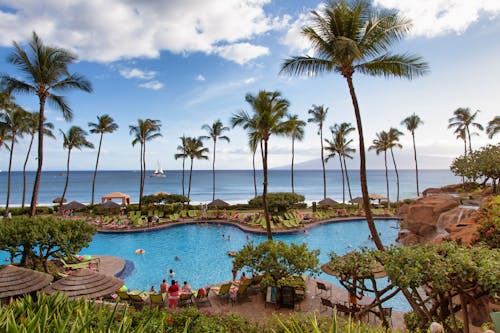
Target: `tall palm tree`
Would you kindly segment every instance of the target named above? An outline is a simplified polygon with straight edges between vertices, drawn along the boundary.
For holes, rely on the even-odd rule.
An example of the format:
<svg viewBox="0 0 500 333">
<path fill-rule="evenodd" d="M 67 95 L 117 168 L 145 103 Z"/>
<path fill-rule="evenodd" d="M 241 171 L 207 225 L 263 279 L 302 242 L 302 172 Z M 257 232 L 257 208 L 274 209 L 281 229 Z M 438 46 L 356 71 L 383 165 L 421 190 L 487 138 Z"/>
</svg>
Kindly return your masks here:
<svg viewBox="0 0 500 333">
<path fill-rule="evenodd" d="M 325 141 L 328 145 L 323 149 L 328 152 L 330 153 L 325 157 L 325 162 L 327 162 L 331 159 L 332 159 L 336 156 L 338 156 L 340 165 L 342 180 L 342 186 L 343 204 L 345 204 L 345 181 L 344 170 L 342 162 L 342 158 L 340 154 L 340 149 L 341 142 L 338 137 L 334 137 L 331 141 L 327 139 L 325 139 Z"/>
<path fill-rule="evenodd" d="M 255 136 L 251 136 L 250 134 L 249 142 L 249 146 L 252 153 L 252 161 L 253 173 L 254 193 L 254 197 L 257 197 L 257 190 L 256 175 L 255 156 L 257 151 L 258 145 L 259 142 Z"/>
<path fill-rule="evenodd" d="M 77 126 L 72 126 L 65 134 L 61 129 L 60 132 L 63 137 L 63 147 L 68 150 L 66 178 L 64 189 L 61 198 L 60 205 L 62 205 L 66 194 L 67 188 L 69 182 L 70 166 L 70 158 L 71 152 L 73 148 L 80 149 L 80 150 L 85 147 L 88 148 L 93 149 L 94 145 L 86 139 L 87 133 L 81 128 Z"/>
<path fill-rule="evenodd" d="M 346 158 L 352 159 L 354 157 L 351 155 L 357 151 L 355 149 L 350 147 L 353 141 L 352 139 L 347 140 L 347 136 L 356 129 L 349 123 L 344 122 L 340 124 L 336 124 L 330 127 L 333 137 L 339 136 L 339 142 L 341 143 L 339 153 L 343 163 L 343 167 L 345 174 L 346 181 L 350 200 L 352 201 L 352 194 L 350 185 L 349 174 L 346 162 Z"/>
<path fill-rule="evenodd" d="M 14 151 L 15 145 L 18 141 L 18 138 L 22 138 L 27 130 L 28 125 L 28 121 L 30 114 L 19 106 L 12 100 L 10 106 L 6 109 L 1 118 L 3 123 L 2 125 L 5 129 L 6 133 L 5 133 L 10 141 L 9 156 L 8 174 L 7 181 L 7 190 L 5 212 L 7 215 L 9 208 L 11 185 L 11 174 L 13 158 Z"/>
<path fill-rule="evenodd" d="M 250 140 L 258 141 L 261 149 L 263 172 L 263 189 L 262 196 L 264 213 L 266 221 L 266 230 L 268 239 L 272 241 L 272 235 L 268 205 L 267 204 L 268 180 L 268 143 L 271 135 L 286 135 L 290 126 L 288 120 L 285 120 L 288 115 L 289 102 L 281 96 L 281 93 L 277 91 L 271 92 L 261 90 L 257 95 L 247 94 L 245 99 L 253 109 L 253 114 L 251 115 L 243 111 L 233 115 L 231 122 L 233 127 L 240 126 L 248 130 Z"/>
<path fill-rule="evenodd" d="M 307 120 L 310 123 L 316 123 L 318 126 L 318 135 L 320 136 L 321 156 L 322 167 L 323 177 L 323 199 L 326 199 L 326 175 L 324 155 L 323 136 L 323 123 L 325 122 L 328 110 L 328 108 L 325 108 L 323 105 L 319 106 L 313 105 L 312 109 L 308 110 L 308 112 L 312 117 Z"/>
<path fill-rule="evenodd" d="M 491 139 L 500 132 L 500 116 L 495 116 L 495 118 L 493 120 L 489 121 L 486 129 L 486 133 L 487 133 L 489 138 Z"/>
<path fill-rule="evenodd" d="M 411 133 L 412 137 L 413 144 L 414 158 L 415 164 L 416 184 L 417 196 L 420 196 L 419 185 L 419 178 L 418 167 L 417 156 L 415 140 L 415 131 L 418 127 L 419 126 L 423 124 L 423 122 L 419 116 L 414 113 L 412 115 L 405 118 L 401 123 L 402 126 L 403 124 L 410 133 Z"/>
<path fill-rule="evenodd" d="M 180 153 L 174 155 L 175 159 L 181 158 L 183 159 L 182 166 L 182 193 L 183 197 L 185 194 L 185 159 L 188 157 L 187 152 L 187 137 L 183 135 L 184 136 L 180 137 L 181 141 L 181 145 L 177 146 L 177 151 L 180 151 Z"/>
<path fill-rule="evenodd" d="M 389 185 L 388 176 L 387 155 L 387 151 L 390 147 L 389 134 L 384 131 L 375 134 L 377 138 L 373 140 L 373 144 L 369 148 L 369 150 L 374 150 L 378 156 L 382 151 L 384 154 L 385 175 L 386 181 L 386 191 L 388 204 L 388 208 L 390 208 L 390 200 Z"/>
<path fill-rule="evenodd" d="M 388 133 L 389 148 L 390 150 L 396 176 L 396 187 L 397 191 L 396 198 L 396 202 L 399 202 L 400 192 L 399 174 L 398 171 L 394 155 L 393 148 L 402 148 L 402 146 L 399 142 L 399 137 L 404 134 L 403 133 L 397 129 L 391 127 Z"/>
<path fill-rule="evenodd" d="M 469 108 L 459 108 L 453 112 L 454 116 L 449 119 L 449 123 L 448 128 L 455 128 L 456 130 L 461 129 L 465 129 L 467 139 L 464 138 L 465 141 L 468 142 L 469 149 L 469 153 L 472 153 L 471 136 L 471 127 L 474 127 L 482 131 L 484 129 L 482 125 L 474 121 L 480 111 L 476 110 L 472 115 Z"/>
<path fill-rule="evenodd" d="M 467 142 L 466 137 L 467 137 L 465 128 L 464 127 L 462 128 L 457 128 L 454 132 L 455 135 L 456 133 L 456 138 L 463 141 L 464 143 L 464 157 L 467 156 Z M 465 178 L 462 174 L 462 183 L 465 183 Z"/>
<path fill-rule="evenodd" d="M 129 132 L 133 137 L 132 146 L 135 146 L 138 142 L 140 145 L 140 180 L 139 203 L 139 211 L 142 207 L 142 200 L 144 189 L 145 180 L 146 172 L 146 142 L 162 136 L 160 132 L 161 126 L 161 122 L 158 120 L 146 119 L 144 120 L 139 117 L 137 125 L 129 125 Z"/>
<path fill-rule="evenodd" d="M 190 199 L 190 194 L 192 178 L 193 165 L 194 159 L 208 160 L 208 156 L 204 154 L 209 152 L 209 149 L 203 146 L 203 142 L 200 137 L 196 138 L 188 137 L 186 140 L 186 152 L 191 161 L 190 167 L 190 171 L 188 187 L 188 199 Z"/>
<path fill-rule="evenodd" d="M 302 141 L 304 137 L 304 128 L 306 124 L 303 120 L 298 119 L 298 115 L 289 115 L 288 118 L 290 129 L 289 127 L 287 135 L 292 138 L 292 150 L 291 173 L 291 181 L 292 193 L 295 193 L 294 188 L 294 159 L 295 155 L 294 150 L 295 144 L 295 140 Z"/>
<path fill-rule="evenodd" d="M 216 120 L 212 125 L 205 124 L 201 127 L 208 132 L 208 136 L 203 136 L 199 137 L 203 140 L 206 139 L 211 139 L 213 142 L 213 159 L 212 164 L 213 196 L 213 200 L 215 200 L 215 159 L 216 147 L 217 139 L 224 140 L 230 143 L 230 139 L 226 136 L 221 134 L 225 132 L 230 130 L 229 128 L 224 126 L 220 120 Z"/>
<path fill-rule="evenodd" d="M 101 116 L 97 116 L 97 123 L 89 122 L 87 123 L 90 128 L 90 133 L 96 134 L 100 134 L 99 144 L 98 149 L 95 168 L 93 178 L 92 188 L 91 203 L 92 207 L 94 205 L 94 201 L 95 185 L 98 166 L 102 144 L 103 136 L 106 133 L 112 133 L 118 129 L 118 125 L 114 121 L 114 119 L 107 114 Z"/>
<path fill-rule="evenodd" d="M 26 155 L 25 161 L 23 167 L 23 184 L 22 205 L 23 209 L 25 205 L 26 191 L 26 182 L 27 184 L 26 170 L 35 136 L 38 131 L 39 113 L 35 112 L 30 114 L 30 116 L 27 120 L 27 129 L 26 134 L 30 134 L 30 141 Z M 55 139 L 55 137 L 52 131 L 54 127 L 53 123 L 45 121 L 44 124 L 44 136 L 49 137 Z"/>
<path fill-rule="evenodd" d="M 375 76 L 411 78 L 425 74 L 429 67 L 420 57 L 406 54 L 396 55 L 389 52 L 392 45 L 404 37 L 409 30 L 410 22 L 399 16 L 397 12 L 375 9 L 368 0 L 349 2 L 341 0 L 329 2 L 320 13 L 313 11 L 313 22 L 311 26 L 304 27 L 302 32 L 311 42 L 316 52 L 317 57 L 303 56 L 298 56 L 285 60 L 281 68 L 281 73 L 315 75 L 327 72 L 335 72 L 341 74 L 347 82 L 356 118 L 356 124 L 359 136 L 360 170 L 360 180 L 363 199 L 363 204 L 370 232 L 378 249 L 385 250 L 376 229 L 371 211 L 367 184 L 365 150 L 361 114 L 353 83 L 353 76 L 355 72 Z"/>
<path fill-rule="evenodd" d="M 1 77 L 2 83 L 6 86 L 8 91 L 21 93 L 34 94 L 38 96 L 39 102 L 38 149 L 38 163 L 31 201 L 30 216 L 36 215 L 36 207 L 43 164 L 43 157 L 45 109 L 45 105 L 48 100 L 53 106 L 53 107 L 61 112 L 65 120 L 71 120 L 72 116 L 72 111 L 65 98 L 55 93 L 73 89 L 78 89 L 87 92 L 92 92 L 91 83 L 82 76 L 78 74 L 71 74 L 69 70 L 69 65 L 76 61 L 77 57 L 67 50 L 61 48 L 44 45 L 42 41 L 34 31 L 29 45 L 30 53 L 28 53 L 19 46 L 17 42 L 13 42 L 14 52 L 9 56 L 8 61 L 19 68 L 20 71 L 27 76 L 27 80 L 23 81 L 13 77 L 5 75 Z"/>
</svg>

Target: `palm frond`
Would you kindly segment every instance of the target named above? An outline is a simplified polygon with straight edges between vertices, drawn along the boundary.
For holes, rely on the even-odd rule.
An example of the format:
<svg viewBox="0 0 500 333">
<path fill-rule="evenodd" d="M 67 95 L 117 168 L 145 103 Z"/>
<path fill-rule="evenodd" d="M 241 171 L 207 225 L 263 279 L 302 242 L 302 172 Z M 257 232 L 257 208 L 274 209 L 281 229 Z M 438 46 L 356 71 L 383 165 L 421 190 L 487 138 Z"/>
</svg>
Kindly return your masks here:
<svg viewBox="0 0 500 333">
<path fill-rule="evenodd" d="M 426 74 L 428 72 L 429 68 L 427 63 L 422 61 L 421 57 L 418 56 L 405 54 L 401 55 L 396 55 L 386 54 L 370 61 L 354 66 L 355 69 L 361 73 L 373 76 L 400 77 L 410 79 Z"/>
</svg>

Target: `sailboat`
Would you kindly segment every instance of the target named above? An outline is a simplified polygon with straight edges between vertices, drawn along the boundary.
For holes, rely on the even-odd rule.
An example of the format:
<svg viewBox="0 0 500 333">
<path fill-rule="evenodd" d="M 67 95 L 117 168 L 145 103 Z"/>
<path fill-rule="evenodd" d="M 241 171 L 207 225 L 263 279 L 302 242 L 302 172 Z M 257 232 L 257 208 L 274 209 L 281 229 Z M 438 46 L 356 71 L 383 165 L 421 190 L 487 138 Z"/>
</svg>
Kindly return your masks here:
<svg viewBox="0 0 500 333">
<path fill-rule="evenodd" d="M 153 174 L 152 173 L 151 177 L 164 178 L 166 177 L 162 168 L 159 161 L 157 163 L 157 167 Z"/>
</svg>

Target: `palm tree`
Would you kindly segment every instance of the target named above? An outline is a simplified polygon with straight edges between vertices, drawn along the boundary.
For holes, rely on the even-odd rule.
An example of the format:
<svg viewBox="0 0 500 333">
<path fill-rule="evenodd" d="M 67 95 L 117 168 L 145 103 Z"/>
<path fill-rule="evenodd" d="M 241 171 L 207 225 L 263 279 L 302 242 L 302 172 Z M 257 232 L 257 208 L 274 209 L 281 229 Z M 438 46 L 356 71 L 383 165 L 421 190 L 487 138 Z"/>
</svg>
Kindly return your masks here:
<svg viewBox="0 0 500 333">
<path fill-rule="evenodd" d="M 38 131 L 39 113 L 35 113 L 31 113 L 31 116 L 27 120 L 27 129 L 26 134 L 30 134 L 30 141 L 26 155 L 25 161 L 23 167 L 23 184 L 22 205 L 23 209 L 25 205 L 26 189 L 26 182 L 27 184 L 26 175 L 26 170 L 30 155 L 35 136 Z M 44 136 L 46 136 L 55 139 L 55 137 L 52 131 L 54 127 L 53 123 L 45 121 L 44 124 Z"/>
<path fill-rule="evenodd" d="M 190 198 L 190 194 L 192 178 L 193 165 L 194 159 L 208 160 L 208 156 L 204 154 L 209 152 L 209 149 L 203 146 L 203 142 L 201 137 L 195 138 L 188 137 L 186 140 L 186 155 L 190 158 L 191 162 L 190 167 L 190 171 L 188 187 L 188 201 Z"/>
<path fill-rule="evenodd" d="M 288 115 L 288 119 L 290 127 L 288 131 L 287 135 L 292 138 L 292 150 L 291 173 L 291 181 L 292 193 L 295 193 L 294 188 L 294 152 L 295 140 L 302 141 L 304 137 L 304 128 L 306 124 L 304 121 L 298 119 L 298 115 Z"/>
<path fill-rule="evenodd" d="M 395 171 L 396 177 L 396 187 L 397 191 L 396 198 L 396 202 L 399 202 L 399 193 L 400 191 L 399 176 L 397 167 L 393 151 L 393 148 L 402 148 L 402 146 L 399 142 L 399 136 L 403 135 L 403 133 L 397 129 L 391 127 L 388 133 L 388 139 L 389 147 L 391 154 Z"/>
<path fill-rule="evenodd" d="M 321 157 L 323 176 L 323 199 L 326 199 L 326 179 L 325 162 L 324 158 L 323 135 L 323 124 L 326 119 L 328 108 L 324 108 L 324 105 L 319 106 L 313 105 L 312 109 L 308 110 L 308 113 L 313 116 L 307 120 L 310 123 L 316 123 L 318 126 L 318 134 L 320 137 L 321 153 Z"/>
<path fill-rule="evenodd" d="M 91 203 L 92 207 L 94 205 L 94 201 L 95 185 L 98 166 L 102 144 L 103 137 L 104 133 L 112 133 L 118 129 L 118 125 L 114 122 L 113 118 L 108 115 L 109 114 L 105 114 L 101 116 L 97 116 L 98 123 L 89 122 L 88 125 L 90 128 L 90 133 L 96 134 L 100 134 L 99 144 L 98 149 L 95 168 L 93 178 L 92 188 Z"/>
<path fill-rule="evenodd" d="M 405 126 L 407 130 L 411 133 L 412 137 L 413 144 L 414 158 L 415 164 L 416 184 L 417 196 L 420 196 L 419 185 L 419 178 L 417 158 L 415 139 L 415 131 L 418 127 L 419 125 L 423 124 L 423 122 L 420 118 L 419 116 L 414 113 L 410 116 L 409 116 L 402 121 L 401 124 Z"/>
<path fill-rule="evenodd" d="M 6 135 L 11 142 L 9 150 L 9 164 L 8 169 L 7 192 L 6 201 L 5 212 L 7 215 L 9 208 L 11 184 L 11 174 L 13 157 L 15 144 L 18 138 L 22 138 L 25 133 L 27 129 L 29 116 L 30 114 L 19 106 L 11 99 L 1 118 L 2 120 L 2 127 L 4 127 Z"/>
<path fill-rule="evenodd" d="M 177 151 L 180 151 L 180 153 L 174 155 L 175 159 L 181 158 L 183 159 L 182 168 L 182 194 L 184 197 L 185 193 L 185 160 L 188 156 L 187 155 L 187 145 L 186 140 L 187 142 L 187 137 L 183 135 L 184 136 L 180 137 L 181 141 L 181 145 L 177 146 Z"/>
<path fill-rule="evenodd" d="M 339 152 L 343 163 L 343 167 L 347 184 L 349 195 L 350 200 L 352 201 L 352 194 L 350 184 L 349 175 L 346 162 L 346 158 L 352 159 L 353 158 L 351 154 L 355 153 L 357 151 L 355 149 L 350 147 L 350 146 L 353 141 L 352 139 L 347 140 L 347 136 L 356 129 L 349 123 L 344 122 L 340 124 L 336 124 L 330 127 L 333 137 L 340 136 L 339 140 L 341 144 L 339 148 Z"/>
<path fill-rule="evenodd" d="M 266 221 L 266 230 L 268 239 L 272 241 L 272 235 L 269 212 L 267 203 L 268 181 L 268 143 L 271 135 L 286 135 L 290 126 L 289 120 L 283 120 L 288 116 L 287 111 L 290 103 L 277 91 L 271 92 L 261 90 L 257 95 L 247 94 L 245 99 L 253 109 L 252 116 L 243 111 L 233 115 L 231 121 L 233 127 L 240 126 L 248 130 L 250 142 L 254 140 L 260 144 L 263 170 L 263 188 L 262 197 L 264 213 Z"/>
<path fill-rule="evenodd" d="M 456 138 L 463 141 L 464 143 L 464 157 L 467 156 L 467 148 L 466 131 L 464 127 L 462 128 L 457 128 L 454 132 L 455 135 L 456 133 Z M 465 183 L 465 178 L 462 174 L 462 183 Z"/>
<path fill-rule="evenodd" d="M 388 176 L 387 155 L 387 151 L 390 147 L 389 134 L 384 131 L 376 134 L 377 138 L 373 140 L 373 144 L 369 148 L 371 151 L 373 148 L 378 156 L 382 151 L 384 154 L 385 175 L 386 181 L 386 191 L 387 195 L 388 207 L 390 210 L 390 202 L 389 185 Z"/>
<path fill-rule="evenodd" d="M 27 79 L 23 81 L 13 77 L 5 75 L 1 76 L 2 83 L 6 86 L 9 92 L 15 92 L 33 94 L 37 95 L 39 100 L 38 147 L 38 163 L 31 201 L 30 216 L 36 215 L 36 207 L 43 164 L 43 156 L 45 109 L 45 105 L 48 100 L 53 106 L 61 112 L 65 120 L 71 120 L 72 116 L 72 111 L 64 97 L 55 93 L 72 89 L 79 89 L 88 92 L 92 91 L 91 83 L 82 76 L 77 74 L 71 74 L 69 70 L 69 65 L 76 61 L 77 57 L 70 52 L 61 48 L 44 45 L 41 40 L 34 31 L 29 46 L 31 53 L 29 54 L 20 47 L 17 42 L 13 42 L 14 52 L 9 56 L 8 61 L 19 68 L 21 72 L 27 75 Z"/>
<path fill-rule="evenodd" d="M 218 120 L 211 125 L 205 124 L 201 127 L 208 132 L 208 136 L 200 136 L 201 139 L 213 139 L 213 156 L 212 167 L 213 189 L 213 200 L 215 200 L 215 161 L 216 145 L 217 139 L 226 140 L 224 141 L 230 142 L 230 140 L 227 136 L 223 135 L 222 136 L 223 132 L 231 130 L 229 128 L 224 126 L 220 120 Z"/>
<path fill-rule="evenodd" d="M 328 145 L 323 149 L 329 152 L 329 153 L 325 159 L 325 162 L 329 162 L 328 161 L 336 156 L 338 156 L 341 170 L 342 180 L 343 205 L 344 203 L 345 205 L 345 181 L 344 170 L 342 162 L 342 158 L 340 154 L 340 147 L 341 143 L 339 139 L 339 137 L 334 137 L 332 141 L 325 139 L 325 141 Z"/>
<path fill-rule="evenodd" d="M 500 132 L 500 116 L 496 116 L 493 120 L 489 121 L 486 129 L 486 133 L 487 133 L 489 138 L 491 139 Z"/>
<path fill-rule="evenodd" d="M 257 140 L 255 136 L 253 137 L 251 136 L 249 140 L 249 145 L 250 149 L 252 152 L 252 159 L 253 173 L 254 193 L 254 197 L 257 197 L 257 189 L 256 176 L 255 157 L 257 150 L 259 141 Z"/>
<path fill-rule="evenodd" d="M 469 108 L 459 108 L 453 112 L 454 116 L 449 119 L 449 123 L 448 128 L 464 129 L 466 133 L 466 138 L 463 139 L 467 142 L 468 140 L 469 153 L 472 153 L 471 136 L 471 127 L 474 127 L 482 131 L 483 127 L 481 124 L 474 122 L 477 115 L 480 111 L 478 110 L 471 115 Z"/>
<path fill-rule="evenodd" d="M 68 150 L 66 178 L 64 189 L 61 198 L 60 205 L 62 205 L 66 194 L 67 188 L 69 182 L 70 166 L 70 159 L 71 151 L 74 147 L 81 150 L 84 147 L 92 149 L 94 148 L 94 145 L 86 139 L 87 133 L 81 128 L 77 126 L 72 126 L 65 134 L 61 129 L 60 132 L 63 137 L 63 147 Z"/>
<path fill-rule="evenodd" d="M 355 72 L 375 76 L 411 78 L 425 74 L 429 67 L 420 57 L 406 54 L 400 55 L 394 55 L 389 52 L 391 46 L 405 36 L 411 26 L 409 21 L 399 16 L 396 12 L 376 9 L 366 0 L 351 2 L 340 0 L 328 4 L 321 13 L 313 11 L 313 24 L 303 28 L 302 32 L 312 43 L 318 57 L 298 56 L 285 60 L 281 68 L 281 73 L 316 75 L 327 72 L 336 72 L 342 75 L 347 82 L 353 105 L 359 137 L 360 169 L 360 180 L 366 219 L 373 239 L 378 249 L 385 250 L 373 222 L 367 185 L 365 151 L 361 115 L 359 106 L 353 83 L 353 76 Z"/>
<path fill-rule="evenodd" d="M 142 207 L 142 200 L 144 189 L 145 178 L 146 172 L 146 142 L 162 136 L 160 132 L 161 126 L 161 122 L 158 120 L 146 119 L 144 120 L 139 117 L 137 125 L 129 125 L 129 132 L 133 137 L 132 146 L 134 146 L 138 143 L 140 143 L 140 180 L 139 203 L 139 211 Z"/>
</svg>

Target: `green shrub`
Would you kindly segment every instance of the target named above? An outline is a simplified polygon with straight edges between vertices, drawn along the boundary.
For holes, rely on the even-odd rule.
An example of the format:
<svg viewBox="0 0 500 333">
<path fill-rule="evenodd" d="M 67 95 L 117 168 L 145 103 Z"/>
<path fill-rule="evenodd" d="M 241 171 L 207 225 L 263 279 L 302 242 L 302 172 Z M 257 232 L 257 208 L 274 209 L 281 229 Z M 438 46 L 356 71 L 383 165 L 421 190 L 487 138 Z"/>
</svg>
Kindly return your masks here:
<svg viewBox="0 0 500 333">
<path fill-rule="evenodd" d="M 477 234 L 475 236 L 473 240 L 474 243 L 485 243 L 488 247 L 493 248 L 500 248 L 500 196 L 493 196 L 482 204 L 482 205 L 478 212 L 480 216 L 479 221 L 480 225 L 477 230 Z"/>
<path fill-rule="evenodd" d="M 268 207 L 270 212 L 284 212 L 291 208 L 295 205 L 301 203 L 305 200 L 305 197 L 302 195 L 294 193 L 282 192 L 276 193 L 268 193 L 267 197 L 267 201 Z M 262 196 L 259 196 L 248 201 L 251 208 L 263 208 Z"/>
</svg>

